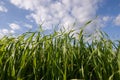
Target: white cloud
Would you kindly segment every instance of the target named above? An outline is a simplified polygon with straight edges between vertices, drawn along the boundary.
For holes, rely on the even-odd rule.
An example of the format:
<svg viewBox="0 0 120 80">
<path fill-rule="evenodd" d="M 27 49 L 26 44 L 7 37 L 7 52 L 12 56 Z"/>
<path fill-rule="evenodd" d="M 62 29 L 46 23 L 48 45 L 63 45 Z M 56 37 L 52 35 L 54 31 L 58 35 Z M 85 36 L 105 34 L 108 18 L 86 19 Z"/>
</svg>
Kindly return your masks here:
<svg viewBox="0 0 120 80">
<path fill-rule="evenodd" d="M 112 24 L 112 22 L 114 17 L 112 16 L 101 16 L 99 17 L 99 21 L 98 21 L 100 26 L 102 27 L 106 27 Z"/>
<path fill-rule="evenodd" d="M 120 14 L 113 20 L 115 25 L 120 26 Z"/>
<path fill-rule="evenodd" d="M 0 2 L 0 12 L 7 12 L 8 10 L 4 5 L 5 3 L 1 1 Z"/>
<path fill-rule="evenodd" d="M 15 31 L 10 29 L 10 30 L 5 28 L 4 29 L 0 29 L 0 33 L 4 34 L 15 33 Z"/>
<path fill-rule="evenodd" d="M 0 33 L 0 38 L 2 38 L 4 36 L 3 33 Z"/>
<path fill-rule="evenodd" d="M 24 24 L 24 26 L 30 29 L 32 28 L 32 25 L 28 24 Z"/>
<path fill-rule="evenodd" d="M 10 25 L 9 23 L 9 27 L 13 30 L 17 30 L 21 28 L 20 27 L 19 25 L 15 23 L 11 23 Z"/>
<path fill-rule="evenodd" d="M 14 30 L 10 30 L 10 33 L 14 34 L 16 32 Z"/>
<path fill-rule="evenodd" d="M 85 23 L 87 21 L 93 18 L 94 16 L 95 18 L 97 7 L 98 9 L 98 2 L 99 4 L 100 0 L 55 0 L 57 1 L 49 0 L 10 0 L 11 3 L 19 7 L 20 8 L 31 11 L 32 12 L 28 15 L 26 17 L 30 19 L 34 19 L 37 24 L 39 24 L 43 23 L 43 29 L 51 29 L 52 25 L 61 24 L 67 29 L 68 27 L 69 26 L 70 29 L 71 27 L 69 25 L 70 25 L 76 21 L 77 24 L 81 25 Z"/>
<path fill-rule="evenodd" d="M 108 21 L 112 19 L 112 17 L 108 16 L 104 16 L 103 19 L 103 21 L 107 22 Z"/>
<path fill-rule="evenodd" d="M 7 29 L 2 29 L 0 32 L 3 32 L 1 33 L 5 34 L 9 33 L 9 30 Z"/>
<path fill-rule="evenodd" d="M 7 12 L 8 11 L 7 8 L 3 7 L 5 6 L 0 5 L 0 12 Z"/>
<path fill-rule="evenodd" d="M 1 38 L 5 35 L 7 35 L 15 33 L 15 31 L 13 30 L 8 30 L 10 29 L 2 28 L 4 29 L 0 29 L 0 38 Z"/>
</svg>

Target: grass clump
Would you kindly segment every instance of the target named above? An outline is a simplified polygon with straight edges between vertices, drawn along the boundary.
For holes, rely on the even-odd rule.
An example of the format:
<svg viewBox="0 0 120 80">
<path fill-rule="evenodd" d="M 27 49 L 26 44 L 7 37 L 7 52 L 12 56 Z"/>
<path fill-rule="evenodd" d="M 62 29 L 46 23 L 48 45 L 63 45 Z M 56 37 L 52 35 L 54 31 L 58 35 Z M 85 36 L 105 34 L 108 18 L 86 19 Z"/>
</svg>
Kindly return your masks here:
<svg viewBox="0 0 120 80">
<path fill-rule="evenodd" d="M 68 32 L 60 31 L 62 32 L 56 32 L 56 30 L 53 34 L 45 35 L 44 35 L 42 31 L 31 32 L 27 32 L 15 38 L 10 38 L 6 36 L 0 39 L 0 80 L 68 80 L 72 79 L 91 80 L 120 80 L 120 41 L 115 42 L 106 37 L 106 35 L 102 32 L 100 32 L 100 34 L 97 39 L 95 37 L 90 40 L 90 42 L 85 40 L 86 35 L 84 34 L 83 29 L 79 29 L 81 30 L 77 34 L 78 38 L 74 37 L 74 30 L 72 30 Z M 91 36 L 87 36 L 88 39 L 90 37 L 94 34 L 89 35 Z"/>
</svg>

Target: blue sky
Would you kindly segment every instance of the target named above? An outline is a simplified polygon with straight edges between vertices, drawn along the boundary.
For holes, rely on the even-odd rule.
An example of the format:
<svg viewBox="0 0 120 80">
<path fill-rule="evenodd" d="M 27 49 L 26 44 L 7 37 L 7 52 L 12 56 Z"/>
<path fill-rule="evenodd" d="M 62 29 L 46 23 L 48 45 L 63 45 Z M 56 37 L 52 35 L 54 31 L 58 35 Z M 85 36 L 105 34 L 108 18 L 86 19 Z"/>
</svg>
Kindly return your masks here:
<svg viewBox="0 0 120 80">
<path fill-rule="evenodd" d="M 97 15 L 98 17 L 94 22 L 89 25 L 87 31 L 93 31 L 98 27 L 99 27 L 104 31 L 113 39 L 120 39 L 120 0 L 0 0 L 0 37 L 5 36 L 3 35 L 13 34 L 13 35 L 17 34 L 17 35 L 27 31 L 30 30 L 35 30 L 37 29 L 39 24 L 43 24 L 43 29 L 46 30 L 47 33 L 50 33 L 53 29 L 54 26 L 59 24 L 58 28 L 61 28 L 61 26 L 64 26 L 66 30 L 77 29 L 78 29 L 84 24 L 89 20 L 94 19 Z M 74 27 L 70 25 L 74 24 L 72 23 L 76 23 L 76 25 Z"/>
</svg>

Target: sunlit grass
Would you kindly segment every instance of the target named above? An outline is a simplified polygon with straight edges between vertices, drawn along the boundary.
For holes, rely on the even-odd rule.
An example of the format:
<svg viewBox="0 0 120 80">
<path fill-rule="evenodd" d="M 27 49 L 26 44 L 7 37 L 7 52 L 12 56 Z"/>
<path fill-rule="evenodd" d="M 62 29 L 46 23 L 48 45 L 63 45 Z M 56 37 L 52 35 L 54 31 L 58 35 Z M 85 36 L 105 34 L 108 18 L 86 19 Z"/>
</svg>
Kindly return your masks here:
<svg viewBox="0 0 120 80">
<path fill-rule="evenodd" d="M 116 41 L 116 42 L 109 39 L 106 34 L 101 31 L 99 31 L 100 35 L 97 38 L 95 37 L 90 40 L 90 42 L 85 40 L 86 36 L 83 32 L 83 28 L 81 28 L 79 32 L 77 34 L 78 37 L 74 36 L 74 30 L 67 32 L 64 31 L 58 32 L 55 31 L 53 34 L 45 35 L 44 35 L 42 31 L 31 32 L 27 32 L 19 36 L 14 38 L 10 38 L 6 36 L 0 39 L 0 80 L 71 80 L 100 80 L 120 80 L 120 41 Z M 86 37 L 88 38 L 95 34 L 91 34 L 92 35 L 88 36 Z"/>
</svg>

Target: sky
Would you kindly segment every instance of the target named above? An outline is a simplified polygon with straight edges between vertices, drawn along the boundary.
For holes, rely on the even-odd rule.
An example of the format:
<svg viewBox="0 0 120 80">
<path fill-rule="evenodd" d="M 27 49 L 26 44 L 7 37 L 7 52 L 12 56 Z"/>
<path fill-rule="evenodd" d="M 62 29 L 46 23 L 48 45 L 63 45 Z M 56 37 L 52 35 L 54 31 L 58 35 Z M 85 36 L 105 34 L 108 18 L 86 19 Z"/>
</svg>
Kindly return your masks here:
<svg viewBox="0 0 120 80">
<path fill-rule="evenodd" d="M 87 21 L 92 20 L 94 21 L 88 26 L 86 30 L 87 32 L 91 32 L 95 30 L 96 28 L 100 28 L 107 33 L 110 37 L 110 38 L 115 40 L 118 39 L 120 40 L 120 0 L 0 0 L 0 37 L 2 37 L 5 35 L 18 35 L 23 33 L 29 30 L 33 30 L 33 31 L 38 29 L 38 26 L 42 24 L 42 27 L 48 34 L 52 32 L 54 28 L 57 29 L 59 29 L 63 27 L 68 31 L 72 29 L 80 30 L 79 29 L 80 27 L 84 25 Z M 96 17 L 97 15 L 97 19 Z"/>
</svg>

